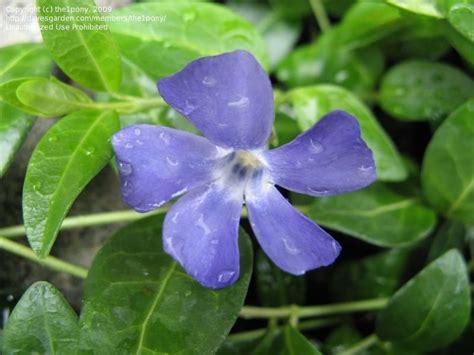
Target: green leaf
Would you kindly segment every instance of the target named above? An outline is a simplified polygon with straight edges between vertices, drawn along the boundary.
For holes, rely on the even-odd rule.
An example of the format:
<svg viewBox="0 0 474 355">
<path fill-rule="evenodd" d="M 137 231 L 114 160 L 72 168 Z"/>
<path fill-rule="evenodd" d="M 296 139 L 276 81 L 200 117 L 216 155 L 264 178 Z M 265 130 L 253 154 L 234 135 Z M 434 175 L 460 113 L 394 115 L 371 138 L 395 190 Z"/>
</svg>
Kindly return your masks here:
<svg viewBox="0 0 474 355">
<path fill-rule="evenodd" d="M 446 23 L 442 25 L 442 30 L 445 37 L 462 57 L 464 59 L 471 65 L 474 66 L 474 43 L 470 41 L 459 33 L 459 32 L 453 29 L 449 24 Z"/>
<path fill-rule="evenodd" d="M 467 38 L 471 43 L 474 42 L 474 28 L 473 24 L 474 16 L 474 0 L 436 0 L 436 4 L 441 13 L 447 18 L 450 23 L 456 30 Z"/>
<path fill-rule="evenodd" d="M 251 355 L 265 355 L 269 354 L 282 355 L 299 355 L 303 354 L 308 355 L 321 355 L 318 349 L 297 330 L 290 325 L 287 325 L 281 330 L 270 331 Z"/>
<path fill-rule="evenodd" d="M 108 111 L 102 112 L 90 110 L 80 110 L 65 117 L 48 130 L 36 147 L 29 162 L 24 185 L 23 196 L 23 215 L 27 236 L 32 248 L 38 256 L 43 257 L 49 254 L 63 220 L 75 199 L 94 176 L 109 162 L 113 155 L 111 145 L 109 141 L 113 133 L 119 130 L 120 126 L 117 113 Z"/>
<path fill-rule="evenodd" d="M 238 49 L 245 49 L 251 52 L 266 66 L 267 60 L 265 45 L 252 25 L 229 10 L 214 4 L 191 2 L 172 3 L 168 2 L 146 3 L 132 5 L 113 11 L 112 16 L 157 16 L 154 22 L 111 22 L 110 27 L 123 55 L 143 70 L 155 80 L 175 73 L 191 61 L 199 57 L 213 55 Z"/>
<path fill-rule="evenodd" d="M 40 78 L 26 81 L 20 84 L 17 89 L 16 94 L 20 102 L 31 109 L 35 112 L 40 112 L 42 116 L 51 117 L 60 116 L 90 105 L 94 101 L 82 91 L 74 87 L 56 80 Z"/>
<path fill-rule="evenodd" d="M 294 304 L 303 304 L 306 297 L 306 286 L 304 277 L 297 277 L 284 272 L 273 264 L 263 252 L 262 250 L 259 250 L 256 256 L 256 271 L 257 291 L 260 301 L 263 306 L 278 306 Z"/>
<path fill-rule="evenodd" d="M 9 166 L 13 160 L 16 153 L 21 146 L 32 126 L 34 122 L 33 118 L 28 116 L 11 106 L 3 102 L 0 102 L 0 177 L 2 177 L 6 172 Z"/>
<path fill-rule="evenodd" d="M 37 282 L 29 287 L 15 307 L 4 329 L 3 354 L 7 355 L 14 354 L 76 354 L 78 349 L 78 342 L 79 330 L 77 316 L 73 310 L 58 290 L 46 282 Z"/>
<path fill-rule="evenodd" d="M 0 48 L 0 82 L 4 82 L 21 77 L 30 76 L 40 76 L 47 75 L 51 68 L 51 60 L 45 48 L 41 44 L 26 43 L 22 44 L 18 44 L 6 47 Z"/>
<path fill-rule="evenodd" d="M 360 100 L 347 90 L 336 86 L 326 85 L 314 86 L 296 89 L 289 91 L 285 96 L 283 102 L 289 103 L 292 107 L 296 118 L 302 130 L 306 130 L 316 123 L 324 114 L 339 109 L 346 111 L 354 115 L 358 120 L 361 127 L 362 135 L 364 139 L 373 152 L 377 170 L 378 179 L 388 181 L 399 181 L 407 178 L 407 172 L 402 160 L 393 143 L 378 122 L 372 113 Z"/>
<path fill-rule="evenodd" d="M 44 42 L 58 65 L 67 75 L 80 84 L 92 89 L 110 91 L 115 91 L 119 87 L 121 80 L 121 62 L 119 50 L 108 29 L 109 24 L 105 22 L 95 5 L 93 0 L 37 0 L 38 14 L 38 20 Z M 68 7 L 72 7 L 77 12 L 64 12 Z M 53 16 L 56 18 L 53 24 L 50 20 Z"/>
<path fill-rule="evenodd" d="M 364 338 L 362 336 L 350 323 L 346 323 L 334 329 L 329 335 L 326 340 L 324 344 L 324 351 L 329 354 L 336 354 L 341 353 L 345 350 L 350 348 Z M 368 355 L 368 351 L 362 351 L 357 353 L 357 355 Z"/>
<path fill-rule="evenodd" d="M 384 0 L 388 3 L 403 9 L 417 14 L 439 18 L 443 17 L 442 13 L 437 9 L 435 0 Z"/>
<path fill-rule="evenodd" d="M 2 102 L 12 106 L 24 112 L 37 116 L 43 116 L 41 113 L 27 106 L 20 101 L 17 96 L 17 90 L 19 86 L 26 82 L 30 80 L 37 79 L 33 77 L 21 77 L 23 78 L 13 79 L 0 84 L 0 99 Z"/>
<path fill-rule="evenodd" d="M 450 115 L 437 130 L 427 148 L 422 165 L 422 184 L 425 195 L 435 209 L 445 214 L 448 218 L 469 224 L 474 224 L 474 166 L 472 162 L 472 153 L 474 149 L 474 142 L 472 138 L 474 133 L 474 99 L 471 99 Z"/>
<path fill-rule="evenodd" d="M 51 67 L 51 61 L 47 52 L 42 45 L 25 43 L 0 48 L 0 83 L 4 83 L 16 78 L 26 76 L 47 75 Z M 21 146 L 34 122 L 34 119 L 15 109 L 5 102 L 2 92 L 0 102 L 0 178 L 4 174 L 11 163 L 17 151 Z"/>
<path fill-rule="evenodd" d="M 469 281 L 466 266 L 462 257 L 457 250 L 450 250 L 424 268 L 424 269 L 402 287 L 390 300 L 387 306 L 379 314 L 377 321 L 377 334 L 381 339 L 396 342 L 411 348 L 422 350 L 432 350 L 447 345 L 459 336 L 469 321 L 470 309 L 470 296 Z"/>
<path fill-rule="evenodd" d="M 310 217 L 323 226 L 339 231 L 372 244 L 385 247 L 398 247 L 414 243 L 428 235 L 436 223 L 436 216 L 434 212 L 420 204 L 417 198 L 399 195 L 381 183 L 376 183 L 368 188 L 348 194 L 315 199 L 309 213 Z"/>
<path fill-rule="evenodd" d="M 386 297 L 391 296 L 398 288 L 401 284 L 404 275 L 408 268 L 408 263 L 410 255 L 409 250 L 403 249 L 393 249 L 388 251 L 379 253 L 356 260 L 344 262 L 337 265 L 331 277 L 330 285 L 330 289 L 333 299 L 339 301 L 347 301 Z"/>
<path fill-rule="evenodd" d="M 289 54 L 299 37 L 302 29 L 302 24 L 298 21 L 291 21 L 284 18 L 284 14 L 271 10 L 271 8 L 263 4 L 255 3 L 230 3 L 228 7 L 251 22 L 262 36 L 267 45 L 270 62 L 270 68 L 274 68 L 285 56 Z"/>
<path fill-rule="evenodd" d="M 456 248 L 462 253 L 464 247 L 465 241 L 466 231 L 465 227 L 461 224 L 454 222 L 446 221 L 437 232 L 434 237 L 433 241 L 430 247 L 427 259 L 428 261 L 432 261 L 450 249 Z"/>
<path fill-rule="evenodd" d="M 109 240 L 95 259 L 85 284 L 84 308 L 81 317 L 81 349 L 89 353 L 146 354 L 170 353 L 195 354 L 213 354 L 223 341 L 236 320 L 245 298 L 251 274 L 253 256 L 250 240 L 242 229 L 240 233 L 241 275 L 237 283 L 224 289 L 214 290 L 202 287 L 187 274 L 162 250 L 162 216 L 153 216 L 135 223 L 121 230 Z"/>
<path fill-rule="evenodd" d="M 461 104 L 474 95 L 474 81 L 457 68 L 444 64 L 425 61 L 407 61 L 397 65 L 387 72 L 383 79 L 379 99 L 380 104 L 385 111 L 394 117 L 404 120 L 416 121 L 418 120 L 439 119 L 455 110 Z"/>
</svg>

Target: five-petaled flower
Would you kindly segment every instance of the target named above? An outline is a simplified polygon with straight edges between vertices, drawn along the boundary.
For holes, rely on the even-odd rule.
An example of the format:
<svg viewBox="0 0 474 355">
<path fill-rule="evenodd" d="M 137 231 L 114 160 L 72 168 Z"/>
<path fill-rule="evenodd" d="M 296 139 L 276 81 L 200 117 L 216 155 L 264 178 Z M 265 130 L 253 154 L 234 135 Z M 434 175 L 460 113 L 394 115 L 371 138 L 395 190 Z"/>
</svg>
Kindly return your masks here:
<svg viewBox="0 0 474 355">
<path fill-rule="evenodd" d="M 163 228 L 164 249 L 191 275 L 205 287 L 221 288 L 234 283 L 239 276 L 238 227 L 243 203 L 247 206 L 249 220 L 259 244 L 274 263 L 288 273 L 300 275 L 309 270 L 332 264 L 339 254 L 341 247 L 330 235 L 290 205 L 277 189 L 275 185 L 300 193 L 315 196 L 325 196 L 358 190 L 372 183 L 376 177 L 372 153 L 363 140 L 357 120 L 347 113 L 340 111 L 330 112 L 311 128 L 289 143 L 272 150 L 266 149 L 274 118 L 274 105 L 272 87 L 268 76 L 250 53 L 240 50 L 229 53 L 197 59 L 177 73 L 158 82 L 159 92 L 168 104 L 188 119 L 206 138 L 174 129 L 151 125 L 134 125 L 121 130 L 112 138 L 120 173 L 123 198 L 129 206 L 140 212 L 153 210 L 179 195 L 185 194 L 167 213 Z"/>
</svg>

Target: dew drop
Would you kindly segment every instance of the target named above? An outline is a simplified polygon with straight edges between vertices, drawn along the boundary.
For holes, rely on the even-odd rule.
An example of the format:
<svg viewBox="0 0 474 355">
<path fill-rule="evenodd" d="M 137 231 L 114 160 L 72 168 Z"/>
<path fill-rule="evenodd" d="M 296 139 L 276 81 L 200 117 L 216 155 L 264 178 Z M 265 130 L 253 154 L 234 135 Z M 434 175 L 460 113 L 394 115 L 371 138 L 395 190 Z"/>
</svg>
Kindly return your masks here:
<svg viewBox="0 0 474 355">
<path fill-rule="evenodd" d="M 196 18 L 196 14 L 193 12 L 188 12 L 183 15 L 183 18 L 185 22 L 189 22 L 195 19 Z"/>
<path fill-rule="evenodd" d="M 48 138 L 48 142 L 52 143 L 57 141 L 57 137 L 56 136 L 52 136 Z"/>
<path fill-rule="evenodd" d="M 218 276 L 218 282 L 222 283 L 226 283 L 226 282 L 230 281 L 235 274 L 235 271 L 231 270 L 225 270 L 221 272 L 220 272 Z"/>
<path fill-rule="evenodd" d="M 40 182 L 38 182 L 33 185 L 33 190 L 37 192 L 41 189 L 42 185 L 42 183 Z"/>
<path fill-rule="evenodd" d="M 239 99 L 232 101 L 228 102 L 227 106 L 236 108 L 241 109 L 247 108 L 249 105 L 249 98 L 245 96 L 241 96 Z"/>
<path fill-rule="evenodd" d="M 307 187 L 307 190 L 312 193 L 319 195 L 325 195 L 330 191 L 326 190 L 322 190 L 324 189 L 318 190 L 311 187 Z"/>
<path fill-rule="evenodd" d="M 296 255 L 300 254 L 300 249 L 297 248 L 291 241 L 286 238 L 282 238 L 283 243 L 286 250 L 290 255 Z"/>
<path fill-rule="evenodd" d="M 179 165 L 178 161 L 174 160 L 173 161 L 170 157 L 166 157 L 166 161 L 167 161 L 169 165 L 175 166 Z"/>
<path fill-rule="evenodd" d="M 212 239 L 211 242 L 212 245 L 218 245 L 219 244 L 219 240 L 217 239 Z"/>
<path fill-rule="evenodd" d="M 217 83 L 217 80 L 214 78 L 210 76 L 205 76 L 202 81 L 202 84 L 206 86 L 212 87 L 213 86 Z"/>
<path fill-rule="evenodd" d="M 14 300 L 14 296 L 10 294 L 10 295 L 7 296 L 6 299 L 9 303 L 10 302 Z"/>
<path fill-rule="evenodd" d="M 371 175 L 373 170 L 373 167 L 371 166 L 360 166 L 358 169 L 358 173 L 363 176 Z"/>
<path fill-rule="evenodd" d="M 87 156 L 91 156 L 93 153 L 94 155 L 95 149 L 94 147 L 91 147 L 85 151 L 85 155 Z"/>
<path fill-rule="evenodd" d="M 311 139 L 310 140 L 311 147 L 311 151 L 314 155 L 315 154 L 321 153 L 324 149 L 323 145 L 319 142 L 315 140 Z"/>
<path fill-rule="evenodd" d="M 133 184 L 129 181 L 127 180 L 126 179 L 122 185 L 122 192 L 125 197 L 130 195 L 133 191 Z"/>
<path fill-rule="evenodd" d="M 191 296 L 192 292 L 191 291 L 187 291 L 186 293 L 185 291 L 185 296 L 187 297 Z"/>
<path fill-rule="evenodd" d="M 126 149 L 133 149 L 134 147 L 134 145 L 132 143 L 128 142 L 124 145 Z"/>
<path fill-rule="evenodd" d="M 190 114 L 196 109 L 196 105 L 192 102 L 190 100 L 186 100 L 185 102 L 185 106 L 183 110 L 183 114 L 186 115 Z"/>
<path fill-rule="evenodd" d="M 336 73 L 335 77 L 335 81 L 339 83 L 342 82 L 348 78 L 348 72 L 343 70 Z"/>
<path fill-rule="evenodd" d="M 168 145 L 170 142 L 171 137 L 170 136 L 169 134 L 165 132 L 161 132 L 159 135 L 159 137 L 164 143 Z"/>
<path fill-rule="evenodd" d="M 119 169 L 122 174 L 122 175 L 127 176 L 131 175 L 133 171 L 132 165 L 127 163 L 121 162 L 119 162 Z"/>
<path fill-rule="evenodd" d="M 134 129 L 134 133 L 136 136 L 140 136 L 141 134 L 141 129 L 137 128 Z"/>
</svg>

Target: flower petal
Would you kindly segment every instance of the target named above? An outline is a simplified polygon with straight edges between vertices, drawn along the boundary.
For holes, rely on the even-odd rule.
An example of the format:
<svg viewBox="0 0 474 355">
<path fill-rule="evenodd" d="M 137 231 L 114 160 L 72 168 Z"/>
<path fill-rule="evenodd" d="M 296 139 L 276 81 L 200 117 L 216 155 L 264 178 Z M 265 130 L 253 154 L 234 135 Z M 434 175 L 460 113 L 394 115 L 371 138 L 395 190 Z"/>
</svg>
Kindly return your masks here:
<svg viewBox="0 0 474 355">
<path fill-rule="evenodd" d="M 265 152 L 263 156 L 267 163 L 271 180 L 275 183 L 290 190 L 305 194 L 316 196 L 324 196 L 354 191 L 367 186 L 376 180 L 375 165 L 371 151 L 361 137 L 358 121 L 348 113 L 341 111 L 335 111 L 326 115 L 310 129 L 300 135 L 293 141 L 279 148 Z"/>
<path fill-rule="evenodd" d="M 163 231 L 164 250 L 174 258 L 189 274 L 205 287 L 217 289 L 233 284 L 238 278 L 240 269 L 239 260 L 238 237 L 238 230 L 243 198 L 243 194 L 235 194 L 229 187 L 225 187 L 215 182 L 207 186 L 199 188 L 183 196 L 168 212 L 165 219 Z"/>
<path fill-rule="evenodd" d="M 131 207 L 140 212 L 146 212 L 159 207 L 171 199 L 191 189 L 205 184 L 214 179 L 217 172 L 217 163 L 222 150 L 203 138 L 189 133 L 168 128 L 151 125 L 137 125 L 127 127 L 114 135 L 112 141 L 121 178 L 123 200 Z"/>
<path fill-rule="evenodd" d="M 166 102 L 190 120 L 206 137 L 219 146 L 246 149 L 251 149 L 264 146 L 270 135 L 274 117 L 273 96 L 271 83 L 268 76 L 250 52 L 239 50 L 233 52 L 220 55 L 201 58 L 192 62 L 179 72 L 158 82 L 159 92 Z"/>
<path fill-rule="evenodd" d="M 300 275 L 311 269 L 329 265 L 336 259 L 340 252 L 341 246 L 330 235 L 294 208 L 278 191 L 275 186 L 267 183 L 263 185 L 252 183 L 253 187 L 246 189 L 246 202 L 251 226 L 263 250 L 278 267 L 291 274 Z"/>
</svg>

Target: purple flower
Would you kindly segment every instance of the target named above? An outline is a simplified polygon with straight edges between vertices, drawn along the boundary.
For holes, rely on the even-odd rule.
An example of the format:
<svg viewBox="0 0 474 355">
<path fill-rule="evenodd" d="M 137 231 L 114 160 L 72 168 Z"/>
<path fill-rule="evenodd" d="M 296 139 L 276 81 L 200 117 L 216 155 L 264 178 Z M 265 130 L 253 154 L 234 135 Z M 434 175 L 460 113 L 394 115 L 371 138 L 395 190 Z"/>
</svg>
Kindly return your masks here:
<svg viewBox="0 0 474 355">
<path fill-rule="evenodd" d="M 121 176 L 122 194 L 125 202 L 140 213 L 158 208 L 171 199 L 185 193 L 169 210 L 164 221 L 163 234 L 164 249 L 191 275 L 205 287 L 222 288 L 235 282 L 239 276 L 238 229 L 242 205 L 246 205 L 250 222 L 260 245 L 273 262 L 288 273 L 300 275 L 309 270 L 332 264 L 339 254 L 341 247 L 330 235 L 290 205 L 274 185 L 278 185 L 287 189 L 312 196 L 325 196 L 358 190 L 372 183 L 376 177 L 372 152 L 361 138 L 360 128 L 356 119 L 347 113 L 339 111 L 329 113 L 310 129 L 288 144 L 272 150 L 267 150 L 267 142 L 271 133 L 274 116 L 274 107 L 272 87 L 268 76 L 250 53 L 240 50 L 220 55 L 201 58 L 191 63 L 179 72 L 158 82 L 159 92 L 166 102 L 192 122 L 206 138 L 170 128 L 150 125 L 136 125 L 125 128 L 114 136 L 113 143 Z"/>
</svg>

